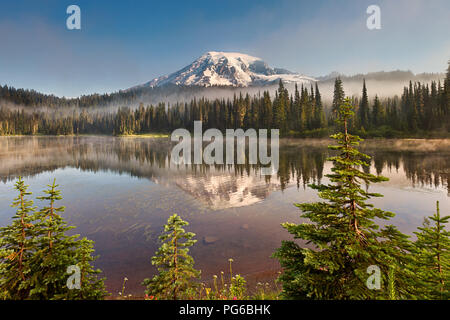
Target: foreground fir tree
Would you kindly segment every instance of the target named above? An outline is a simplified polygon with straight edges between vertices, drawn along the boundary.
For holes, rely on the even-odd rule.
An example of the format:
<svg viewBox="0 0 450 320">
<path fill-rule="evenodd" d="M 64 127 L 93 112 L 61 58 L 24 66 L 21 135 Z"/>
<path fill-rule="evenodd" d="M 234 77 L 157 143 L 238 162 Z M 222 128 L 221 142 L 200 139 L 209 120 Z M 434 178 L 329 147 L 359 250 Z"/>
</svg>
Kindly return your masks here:
<svg viewBox="0 0 450 320">
<path fill-rule="evenodd" d="M 91 264 L 94 260 L 93 253 L 93 242 L 86 239 L 78 239 L 79 235 L 69 236 L 65 234 L 75 227 L 68 226 L 61 215 L 64 211 L 64 207 L 56 207 L 56 201 L 63 199 L 54 181 L 39 199 L 44 201 L 48 201 L 48 205 L 38 212 L 32 207 L 32 201 L 24 199 L 30 194 L 21 179 L 15 185 L 20 194 L 13 204 L 18 210 L 11 225 L 0 230 L 1 241 L 0 258 L 0 290 L 7 294 L 2 298 L 11 299 L 101 299 L 106 295 L 103 280 L 98 280 L 96 276 L 101 270 L 94 270 Z M 67 272 L 69 268 L 77 268 L 80 272 L 80 287 L 69 288 L 67 282 L 71 275 Z"/>
<path fill-rule="evenodd" d="M 189 248 L 198 240 L 193 240 L 195 234 L 191 232 L 187 232 L 182 228 L 188 225 L 188 222 L 182 220 L 180 216 L 174 214 L 169 218 L 162 234 L 159 238 L 162 244 L 152 259 L 152 264 L 157 267 L 159 274 L 155 275 L 152 279 L 145 279 L 142 284 L 147 287 L 146 294 L 155 296 L 160 299 L 186 299 L 188 294 L 196 285 L 194 279 L 200 277 L 200 271 L 194 270 L 194 260 L 189 254 Z"/>
<path fill-rule="evenodd" d="M 102 299 L 109 294 L 105 289 L 104 278 L 99 279 L 97 275 L 102 272 L 100 269 L 95 269 L 92 264 L 97 258 L 97 256 L 93 256 L 94 252 L 94 241 L 90 240 L 85 237 L 77 240 L 77 248 L 75 252 L 75 259 L 76 264 L 80 269 L 80 289 L 76 290 L 70 290 L 66 296 L 63 292 L 62 298 L 66 299 L 79 300 L 95 300 Z"/>
<path fill-rule="evenodd" d="M 28 191 L 28 186 L 24 182 L 20 176 L 14 187 L 19 193 L 18 197 L 14 199 L 12 206 L 18 209 L 13 217 L 13 222 L 7 227 L 0 228 L 0 292 L 3 292 L 3 298 L 8 299 L 26 299 L 29 295 L 31 284 L 30 278 L 32 274 L 32 267 L 30 262 L 33 256 L 35 233 L 33 222 L 35 218 L 35 210 L 32 200 L 27 199 L 32 193 Z"/>
<path fill-rule="evenodd" d="M 36 227 L 40 233 L 34 257 L 33 265 L 36 269 L 33 273 L 34 288 L 30 293 L 30 299 L 102 299 L 106 294 L 104 287 L 103 279 L 97 279 L 96 275 L 102 271 L 96 270 L 89 264 L 96 259 L 92 256 L 93 248 L 93 242 L 85 238 L 79 239 L 79 235 L 74 235 L 70 236 L 66 234 L 76 227 L 68 226 L 61 214 L 65 211 L 65 206 L 57 207 L 56 202 L 62 199 L 61 193 L 55 180 L 52 185 L 48 185 L 48 189 L 44 191 L 45 195 L 37 199 L 48 202 L 48 206 L 45 207 L 37 213 L 38 222 L 36 223 Z M 67 285 L 67 280 L 70 275 L 67 272 L 68 266 L 77 266 L 80 270 L 80 289 L 69 289 Z"/>
<path fill-rule="evenodd" d="M 409 264 L 406 253 L 409 243 L 406 236 L 402 234 L 392 225 L 380 230 L 374 219 L 387 220 L 395 214 L 375 208 L 366 201 L 373 197 L 380 197 L 380 194 L 369 192 L 361 186 L 388 180 L 386 178 L 367 173 L 360 168 L 367 165 L 368 156 L 358 151 L 356 147 L 361 139 L 348 133 L 347 128 L 349 120 L 355 113 L 348 97 L 339 108 L 336 119 L 343 127 L 343 132 L 331 136 L 337 140 L 337 145 L 328 147 L 339 152 L 337 156 L 329 158 L 333 163 L 332 173 L 327 175 L 331 183 L 327 185 L 310 185 L 319 192 L 319 196 L 325 201 L 313 203 L 296 204 L 303 212 L 301 217 L 308 219 L 309 223 L 296 224 L 290 223 L 281 224 L 297 239 L 303 239 L 311 248 L 303 248 L 293 241 L 284 241 L 274 255 L 279 261 L 285 272 L 279 277 L 283 284 L 283 295 L 288 298 L 305 299 L 389 299 L 388 282 L 389 272 L 395 272 L 395 289 L 398 296 L 409 296 L 408 284 L 404 280 L 409 276 L 402 266 Z M 368 276 L 368 267 L 373 265 L 379 268 L 382 287 L 378 290 L 367 287 Z"/>
<path fill-rule="evenodd" d="M 419 231 L 415 232 L 417 239 L 415 243 L 413 270 L 416 276 L 414 286 L 417 291 L 418 298 L 423 299 L 450 299 L 450 232 L 445 229 L 447 223 L 449 222 L 450 216 L 441 217 L 439 207 L 439 202 L 437 202 L 436 213 L 424 221 L 423 226 L 418 228 Z"/>
</svg>

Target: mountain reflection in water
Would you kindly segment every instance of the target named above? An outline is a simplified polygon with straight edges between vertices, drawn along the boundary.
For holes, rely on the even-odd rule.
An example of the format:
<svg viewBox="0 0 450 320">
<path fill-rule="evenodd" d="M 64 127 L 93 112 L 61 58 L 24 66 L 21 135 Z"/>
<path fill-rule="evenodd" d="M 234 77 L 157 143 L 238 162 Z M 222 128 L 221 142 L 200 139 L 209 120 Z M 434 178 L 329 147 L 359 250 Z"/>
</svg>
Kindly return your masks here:
<svg viewBox="0 0 450 320">
<path fill-rule="evenodd" d="M 173 144 L 167 139 L 95 137 L 10 137 L 0 139 L 0 180 L 4 182 L 16 179 L 19 176 L 30 177 L 45 171 L 50 171 L 60 168 L 71 167 L 94 172 L 104 170 L 149 179 L 160 184 L 177 186 L 214 209 L 250 205 L 262 200 L 273 190 L 284 189 L 293 183 L 298 186 L 320 181 L 323 176 L 324 163 L 329 154 L 326 146 L 331 142 L 326 140 L 282 140 L 280 148 L 280 166 L 278 174 L 270 177 L 260 175 L 258 165 L 219 165 L 213 166 L 203 165 L 177 166 L 170 163 L 170 151 Z M 405 177 L 410 180 L 412 186 L 444 186 L 449 188 L 450 166 L 450 140 L 419 141 L 419 146 L 417 140 L 382 140 L 380 141 L 369 141 L 364 144 L 362 150 L 371 155 L 373 168 L 376 173 L 380 174 L 386 169 L 398 171 L 402 167 Z"/>
</svg>

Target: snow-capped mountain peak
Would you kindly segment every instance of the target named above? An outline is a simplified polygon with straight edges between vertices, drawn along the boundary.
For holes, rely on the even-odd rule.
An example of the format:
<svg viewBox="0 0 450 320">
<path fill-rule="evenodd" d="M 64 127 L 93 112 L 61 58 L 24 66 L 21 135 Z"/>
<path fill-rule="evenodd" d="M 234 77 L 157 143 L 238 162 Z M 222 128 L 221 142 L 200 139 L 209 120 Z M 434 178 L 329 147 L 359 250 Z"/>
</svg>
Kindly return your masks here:
<svg viewBox="0 0 450 320">
<path fill-rule="evenodd" d="M 295 82 L 299 83 L 315 81 L 315 79 L 282 69 L 269 67 L 262 59 L 242 53 L 209 51 L 189 65 L 178 71 L 168 75 L 157 78 L 138 87 L 155 87 L 170 84 L 190 86 L 225 86 L 242 87 L 271 84 L 280 80 L 290 83 Z"/>
</svg>

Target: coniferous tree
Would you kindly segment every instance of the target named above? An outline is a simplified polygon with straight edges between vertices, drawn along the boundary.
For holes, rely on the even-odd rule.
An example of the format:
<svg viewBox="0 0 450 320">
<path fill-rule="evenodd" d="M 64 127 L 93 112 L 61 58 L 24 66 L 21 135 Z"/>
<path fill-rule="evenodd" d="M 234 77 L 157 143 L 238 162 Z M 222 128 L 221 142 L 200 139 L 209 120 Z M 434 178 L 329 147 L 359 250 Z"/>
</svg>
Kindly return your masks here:
<svg viewBox="0 0 450 320">
<path fill-rule="evenodd" d="M 315 108 L 315 127 L 318 128 L 325 128 L 326 126 L 326 122 L 325 115 L 321 98 L 321 95 L 318 87 L 318 83 L 316 81 L 315 86 L 315 96 L 314 100 Z"/>
<path fill-rule="evenodd" d="M 414 99 L 415 93 L 416 91 L 414 86 L 414 89 L 411 80 L 409 84 L 409 89 L 408 96 L 406 102 L 408 106 L 408 112 L 407 117 L 409 125 L 409 129 L 413 132 L 417 132 L 419 123 L 417 107 L 416 102 L 417 104 L 417 99 Z"/>
<path fill-rule="evenodd" d="M 263 115 L 264 113 L 263 122 L 263 127 L 270 129 L 272 128 L 272 121 L 273 117 L 272 110 L 272 102 L 268 91 L 264 91 L 263 96 Z"/>
<path fill-rule="evenodd" d="M 369 125 L 369 105 L 367 91 L 366 87 L 365 80 L 363 80 L 363 88 L 361 101 L 359 107 L 359 118 L 361 127 L 368 129 Z"/>
<path fill-rule="evenodd" d="M 368 156 L 358 151 L 356 147 L 361 139 L 348 133 L 348 121 L 355 113 L 348 97 L 338 111 L 338 122 L 343 125 L 343 132 L 333 135 L 339 145 L 329 147 L 340 154 L 328 159 L 333 162 L 332 174 L 326 175 L 332 183 L 327 185 L 310 185 L 317 190 L 324 202 L 296 204 L 303 212 L 301 216 L 312 222 L 298 225 L 291 223 L 281 224 L 297 239 L 302 239 L 314 245 L 314 248 L 303 248 L 293 241 L 284 241 L 274 255 L 279 261 L 285 272 L 279 277 L 283 284 L 283 293 L 287 298 L 314 299 L 362 299 L 389 298 L 387 284 L 389 269 L 395 268 L 395 286 L 399 296 L 408 296 L 410 293 L 405 279 L 408 274 L 403 267 L 410 261 L 405 258 L 409 244 L 406 236 L 402 234 L 393 226 L 386 226 L 381 231 L 373 219 L 388 219 L 395 214 L 375 208 L 366 201 L 373 197 L 380 197 L 380 194 L 368 192 L 361 184 L 367 185 L 388 180 L 386 178 L 361 171 L 360 167 L 367 166 Z M 368 276 L 367 268 L 373 265 L 379 267 L 385 284 L 383 290 L 370 290 L 366 284 Z"/>
<path fill-rule="evenodd" d="M 449 222 L 450 216 L 441 217 L 439 207 L 439 202 L 436 203 L 436 213 L 430 217 L 425 219 L 423 226 L 418 228 L 419 231 L 415 232 L 417 239 L 414 244 L 413 257 L 414 257 L 413 270 L 415 276 L 413 285 L 417 292 L 418 299 L 450 299 L 450 232 L 445 229 L 446 224 Z"/>
<path fill-rule="evenodd" d="M 280 80 L 276 98 L 273 104 L 273 128 L 276 128 L 280 130 L 280 133 L 286 133 L 287 128 L 286 121 L 287 117 L 286 112 L 289 102 L 289 98 L 287 90 L 285 89 L 282 81 Z"/>
<path fill-rule="evenodd" d="M 300 131 L 302 131 L 304 127 L 304 120 L 302 117 L 302 113 L 300 101 L 300 95 L 297 84 L 296 82 L 294 90 L 293 111 L 291 115 L 292 118 L 294 119 L 293 130 Z"/>
<path fill-rule="evenodd" d="M 109 294 L 105 289 L 104 278 L 99 279 L 97 275 L 103 272 L 99 269 L 95 269 L 92 263 L 98 258 L 93 255 L 94 251 L 94 241 L 90 240 L 85 237 L 77 240 L 77 246 L 75 252 L 75 260 L 76 264 L 80 269 L 80 290 L 73 290 L 69 291 L 68 295 L 59 296 L 56 298 L 70 299 L 95 300 L 102 299 Z"/>
<path fill-rule="evenodd" d="M 301 131 L 309 129 L 308 128 L 308 119 L 309 121 L 308 114 L 309 108 L 308 104 L 309 102 L 309 98 L 306 90 L 302 84 L 301 88 L 300 97 L 301 121 L 302 124 L 301 127 Z"/>
<path fill-rule="evenodd" d="M 314 112 L 315 114 L 314 106 L 315 108 L 314 101 L 314 95 L 313 88 L 311 85 L 311 91 L 309 94 L 306 87 L 305 89 L 306 103 L 306 119 L 308 131 L 314 128 Z"/>
<path fill-rule="evenodd" d="M 189 247 L 193 246 L 197 240 L 192 239 L 196 235 L 191 232 L 187 232 L 182 228 L 190 223 L 183 220 L 176 214 L 169 217 L 162 234 L 159 238 L 162 244 L 155 254 L 152 258 L 152 264 L 156 266 L 158 270 L 158 274 L 151 279 L 147 278 L 142 282 L 147 288 L 146 293 L 157 297 L 161 299 L 186 299 L 189 289 L 195 287 L 194 279 L 200 277 L 200 271 L 194 270 L 194 260 L 189 254 Z"/>
<path fill-rule="evenodd" d="M 377 95 L 374 99 L 374 104 L 372 110 L 372 115 L 371 120 L 372 118 L 372 122 L 375 127 L 384 124 L 385 116 L 384 108 L 381 103 Z"/>
<path fill-rule="evenodd" d="M 12 206 L 18 209 L 13 217 L 13 222 L 8 226 L 0 228 L 0 292 L 6 292 L 6 299 L 27 299 L 32 286 L 31 282 L 32 270 L 32 259 L 35 242 L 35 232 L 33 222 L 35 219 L 35 207 L 33 207 L 33 201 L 28 199 L 32 193 L 28 191 L 28 187 L 24 182 L 20 176 L 14 187 L 19 193 L 18 197 L 14 199 Z"/>
<path fill-rule="evenodd" d="M 37 198 L 40 200 L 48 202 L 48 206 L 46 206 L 36 214 L 37 221 L 35 227 L 39 237 L 36 246 L 36 251 L 33 256 L 32 263 L 35 269 L 33 273 L 33 288 L 30 292 L 29 299 L 102 299 L 106 294 L 103 279 L 97 279 L 96 275 L 102 271 L 96 270 L 89 264 L 96 259 L 90 255 L 93 251 L 93 242 L 86 239 L 78 239 L 79 235 L 69 236 L 65 234 L 76 227 L 68 226 L 61 214 L 65 211 L 65 206 L 57 207 L 56 202 L 62 199 L 61 192 L 58 188 L 55 179 L 52 184 L 48 185 L 48 189 L 44 191 L 45 195 Z M 69 289 L 67 286 L 67 280 L 69 276 L 66 269 L 70 266 L 77 266 L 80 271 L 80 288 L 76 289 Z"/>
<path fill-rule="evenodd" d="M 342 81 L 338 76 L 335 80 L 332 107 L 332 114 L 334 119 L 336 119 L 338 115 L 339 107 L 343 104 L 345 96 Z"/>
<path fill-rule="evenodd" d="M 1 240 L 0 245 L 0 292 L 6 292 L 6 299 L 101 299 L 107 294 L 104 288 L 104 280 L 96 277 L 100 270 L 94 270 L 91 264 L 95 258 L 91 255 L 93 251 L 93 242 L 84 238 L 77 241 L 78 235 L 68 236 L 64 234 L 74 228 L 68 226 L 61 215 L 65 208 L 55 206 L 56 201 L 61 200 L 61 195 L 54 181 L 44 193 L 47 195 L 37 198 L 50 203 L 37 213 L 32 205 L 33 201 L 25 199 L 32 193 L 27 191 L 27 187 L 20 177 L 15 187 L 19 192 L 19 196 L 12 205 L 18 209 L 11 225 L 0 229 Z M 70 276 L 67 272 L 68 267 L 78 267 L 80 274 L 80 288 L 69 288 L 67 282 Z"/>
<path fill-rule="evenodd" d="M 447 131 L 450 131 L 450 61 L 449 59 L 446 77 L 444 83 L 443 94 L 441 110 L 444 119 L 444 123 L 445 123 L 447 127 Z"/>
</svg>

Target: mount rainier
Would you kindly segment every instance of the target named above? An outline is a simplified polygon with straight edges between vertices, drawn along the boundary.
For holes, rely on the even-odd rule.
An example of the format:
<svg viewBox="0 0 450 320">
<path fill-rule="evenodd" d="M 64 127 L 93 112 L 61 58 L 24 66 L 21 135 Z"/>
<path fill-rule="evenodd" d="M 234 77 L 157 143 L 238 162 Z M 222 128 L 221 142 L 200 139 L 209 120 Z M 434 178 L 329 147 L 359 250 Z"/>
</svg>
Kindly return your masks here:
<svg viewBox="0 0 450 320">
<path fill-rule="evenodd" d="M 189 65 L 178 71 L 171 74 L 154 79 L 144 84 L 131 88 L 135 89 L 147 87 L 158 87 L 170 84 L 184 86 L 201 86 L 205 87 L 218 86 L 245 87 L 269 85 L 277 82 L 281 79 L 284 83 L 310 83 L 316 79 L 283 69 L 269 67 L 262 59 L 245 54 L 240 53 L 211 51 L 206 53 Z"/>
</svg>

